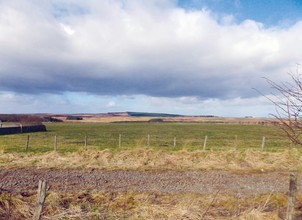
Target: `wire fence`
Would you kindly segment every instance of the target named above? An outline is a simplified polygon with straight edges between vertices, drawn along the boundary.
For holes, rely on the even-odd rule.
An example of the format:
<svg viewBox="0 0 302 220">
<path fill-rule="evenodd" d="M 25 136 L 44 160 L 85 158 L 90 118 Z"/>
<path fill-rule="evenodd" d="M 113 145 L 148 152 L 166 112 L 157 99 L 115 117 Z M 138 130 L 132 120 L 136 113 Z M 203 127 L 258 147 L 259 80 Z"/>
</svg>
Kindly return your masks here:
<svg viewBox="0 0 302 220">
<path fill-rule="evenodd" d="M 196 137 L 171 136 L 146 134 L 145 136 L 138 136 L 126 134 L 118 134 L 107 136 L 84 135 L 72 136 L 64 135 L 66 136 L 44 134 L 46 135 L 22 134 L 24 135 L 17 136 L 17 135 L 1 137 L 0 142 L 0 147 L 6 152 L 47 152 L 55 150 L 61 152 L 71 152 L 90 149 L 91 150 L 116 149 L 126 149 L 140 147 L 147 147 L 151 148 L 177 150 L 184 149 L 195 150 L 199 149 L 206 150 L 225 150 L 233 148 L 236 149 L 257 149 L 269 151 L 276 151 L 284 149 L 290 146 L 288 139 L 281 139 L 275 136 L 260 136 L 248 139 L 237 135 L 231 136 L 219 136 L 221 137 L 207 135 Z"/>
<path fill-rule="evenodd" d="M 141 147 L 146 147 L 158 149 L 177 150 L 183 149 L 194 150 L 210 150 L 243 149 L 258 149 L 268 151 L 277 151 L 282 150 L 291 146 L 287 138 L 275 126 L 224 124 L 182 123 L 162 123 L 164 124 L 140 123 L 111 124 L 89 123 L 75 124 L 70 123 L 46 124 L 47 132 L 26 133 L 20 134 L 0 135 L 0 148 L 5 152 L 47 152 L 55 150 L 59 152 L 72 152 L 87 149 L 95 150 L 112 149 L 125 149 Z"/>
</svg>

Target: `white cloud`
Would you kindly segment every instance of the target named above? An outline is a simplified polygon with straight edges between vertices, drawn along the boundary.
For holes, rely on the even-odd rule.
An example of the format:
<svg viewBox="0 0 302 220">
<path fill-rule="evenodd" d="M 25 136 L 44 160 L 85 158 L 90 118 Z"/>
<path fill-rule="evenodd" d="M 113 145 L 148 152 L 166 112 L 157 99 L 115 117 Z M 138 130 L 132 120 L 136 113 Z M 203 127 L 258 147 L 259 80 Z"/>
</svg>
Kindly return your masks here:
<svg viewBox="0 0 302 220">
<path fill-rule="evenodd" d="M 149 109 L 153 111 L 161 112 L 165 112 L 167 108 L 169 112 L 190 115 L 204 115 L 227 116 L 238 116 L 236 117 L 252 116 L 265 117 L 272 113 L 275 113 L 275 109 L 272 103 L 264 96 L 259 97 L 243 99 L 239 97 L 237 98 L 225 100 L 215 99 L 211 99 L 201 100 L 196 97 L 185 97 L 173 98 L 147 97 L 143 97 L 143 105 L 145 109 Z"/>
<path fill-rule="evenodd" d="M 265 93 L 270 89 L 262 77 L 264 76 L 278 81 L 286 78 L 286 72 L 297 63 L 301 61 L 302 39 L 302 21 L 286 29 L 275 27 L 266 28 L 260 23 L 250 20 L 236 24 L 233 15 L 226 15 L 219 18 L 214 17 L 211 11 L 205 9 L 190 11 L 180 8 L 175 1 L 147 1 L 125 0 L 103 1 L 57 0 L 49 2 L 32 0 L 24 1 L 11 0 L 0 2 L 0 91 L 10 91 L 16 94 L 22 93 L 31 94 L 61 94 L 67 92 L 84 92 L 92 94 L 113 96 L 122 95 L 144 95 L 148 97 L 169 97 L 176 100 L 179 105 L 184 106 L 186 102 L 195 104 L 202 100 L 217 100 L 233 104 L 235 99 L 249 100 L 260 96 L 251 88 L 255 87 Z M 115 107 L 109 100 L 108 105 Z"/>
<path fill-rule="evenodd" d="M 106 105 L 106 107 L 110 108 L 118 106 L 117 105 L 115 101 L 109 101 Z"/>
<path fill-rule="evenodd" d="M 66 33 L 66 34 L 71 35 L 73 35 L 75 33 L 74 29 L 71 29 L 73 28 L 65 24 L 61 23 L 60 24 L 62 28 Z"/>
</svg>

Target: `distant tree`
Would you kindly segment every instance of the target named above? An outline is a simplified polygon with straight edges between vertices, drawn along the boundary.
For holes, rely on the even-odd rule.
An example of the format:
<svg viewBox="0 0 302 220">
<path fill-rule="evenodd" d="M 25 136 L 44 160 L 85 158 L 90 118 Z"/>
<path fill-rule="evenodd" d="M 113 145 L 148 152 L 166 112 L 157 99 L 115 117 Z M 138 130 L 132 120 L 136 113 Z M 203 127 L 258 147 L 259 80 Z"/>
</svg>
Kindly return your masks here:
<svg viewBox="0 0 302 220">
<path fill-rule="evenodd" d="M 159 118 L 153 118 L 149 120 L 149 122 L 154 123 L 164 122 L 163 121 L 163 119 Z"/>
<path fill-rule="evenodd" d="M 265 96 L 276 106 L 276 113 L 271 115 L 277 119 L 279 123 L 278 124 L 285 133 L 292 143 L 302 145 L 302 84 L 302 75 L 298 73 L 289 73 L 290 78 L 291 78 L 290 82 L 276 83 L 275 81 L 265 78 L 269 84 L 276 93 L 272 93 L 271 96 Z"/>
</svg>

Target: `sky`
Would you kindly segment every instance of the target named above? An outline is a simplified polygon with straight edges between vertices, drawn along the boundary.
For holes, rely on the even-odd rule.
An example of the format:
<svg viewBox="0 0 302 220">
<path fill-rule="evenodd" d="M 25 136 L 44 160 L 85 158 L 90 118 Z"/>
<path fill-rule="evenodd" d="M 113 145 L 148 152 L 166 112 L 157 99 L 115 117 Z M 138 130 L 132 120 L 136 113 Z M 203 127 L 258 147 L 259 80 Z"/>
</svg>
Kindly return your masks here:
<svg viewBox="0 0 302 220">
<path fill-rule="evenodd" d="M 189 115 L 211 115 L 231 117 L 242 117 L 246 116 L 267 117 L 276 109 L 266 97 L 273 92 L 264 77 L 281 83 L 289 80 L 289 72 L 298 71 L 302 58 L 302 0 L 106 0 L 0 0 L 0 113 L 95 113 L 125 111 L 170 113 Z"/>
</svg>

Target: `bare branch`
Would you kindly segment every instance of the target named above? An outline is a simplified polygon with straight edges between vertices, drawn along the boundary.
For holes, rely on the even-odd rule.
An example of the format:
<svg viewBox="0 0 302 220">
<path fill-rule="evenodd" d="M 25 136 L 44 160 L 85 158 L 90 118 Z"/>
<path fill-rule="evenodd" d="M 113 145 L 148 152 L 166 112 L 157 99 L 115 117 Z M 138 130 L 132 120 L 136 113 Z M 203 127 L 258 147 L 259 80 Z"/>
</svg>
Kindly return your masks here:
<svg viewBox="0 0 302 220">
<path fill-rule="evenodd" d="M 292 82 L 277 83 L 269 78 L 264 78 L 271 87 L 277 94 L 271 92 L 271 96 L 264 96 L 271 102 L 275 105 L 276 109 L 276 114 L 270 114 L 279 121 L 278 125 L 285 133 L 289 140 L 295 144 L 302 145 L 301 134 L 302 136 L 302 79 L 302 75 L 297 72 L 295 73 L 289 73 L 290 78 Z"/>
</svg>

